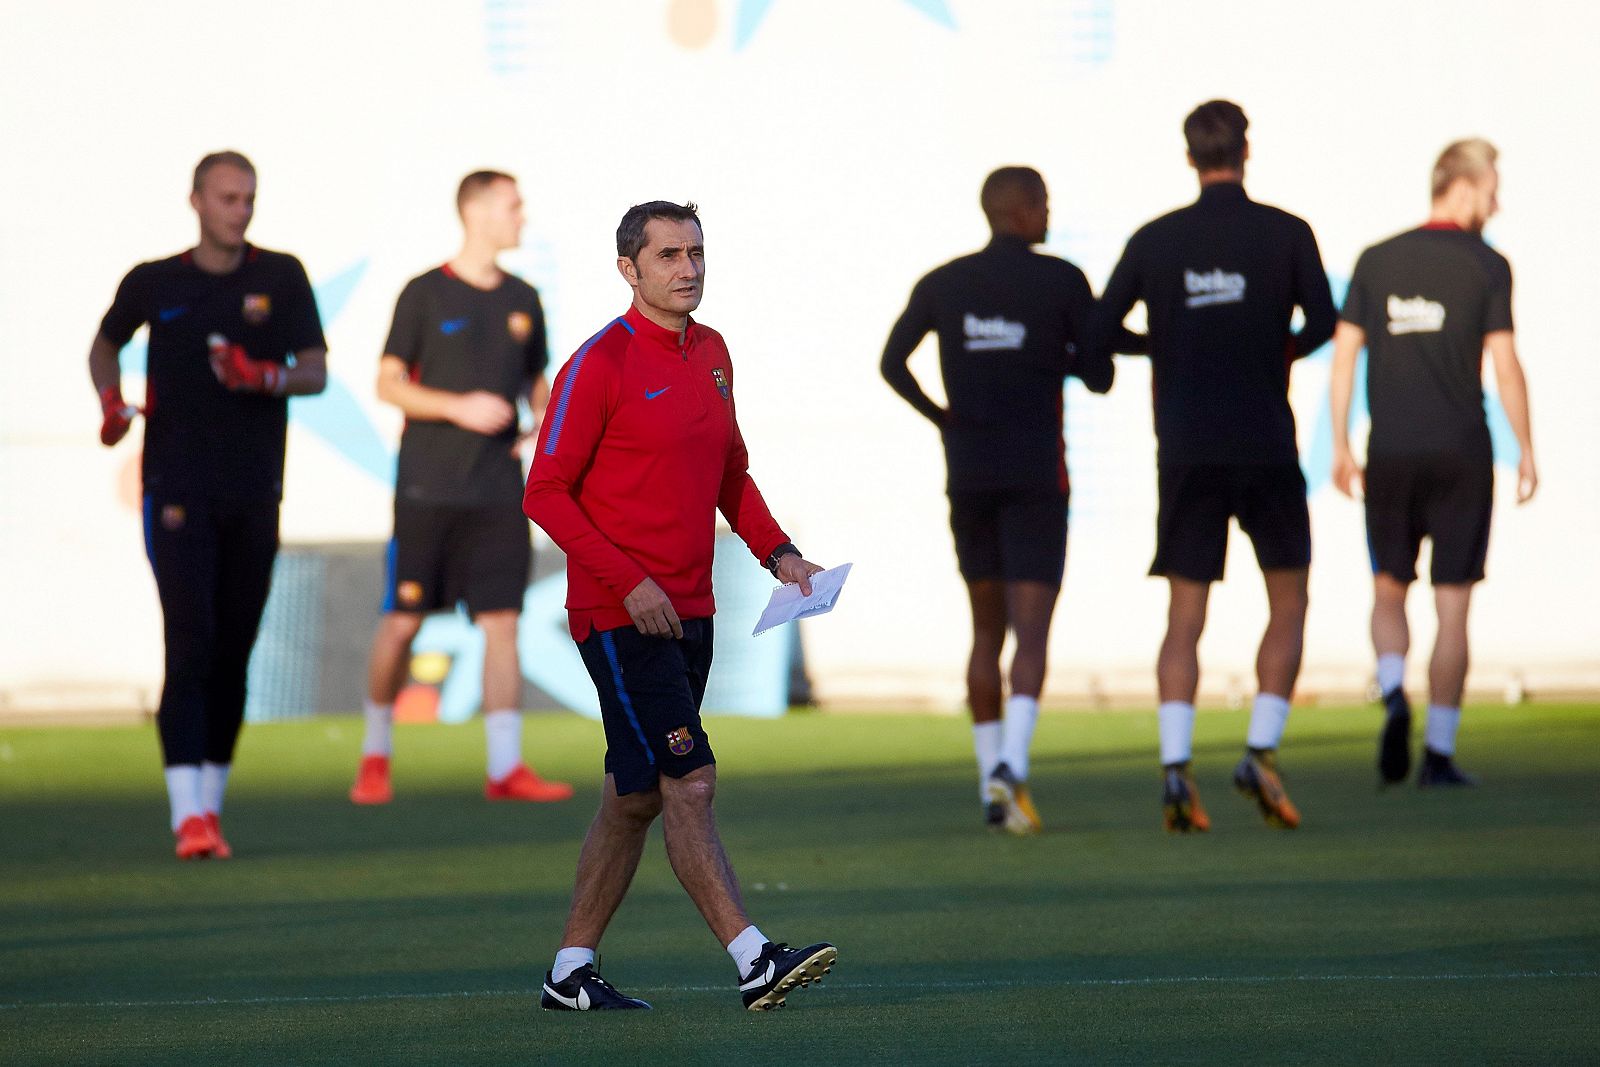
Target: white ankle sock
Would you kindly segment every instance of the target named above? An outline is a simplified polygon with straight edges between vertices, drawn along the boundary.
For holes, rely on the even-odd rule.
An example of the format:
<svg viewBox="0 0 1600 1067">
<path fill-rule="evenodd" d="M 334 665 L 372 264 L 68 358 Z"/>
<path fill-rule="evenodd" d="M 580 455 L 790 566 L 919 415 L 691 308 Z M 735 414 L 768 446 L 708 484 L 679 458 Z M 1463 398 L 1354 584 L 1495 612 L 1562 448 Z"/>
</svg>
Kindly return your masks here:
<svg viewBox="0 0 1600 1067">
<path fill-rule="evenodd" d="M 594 948 L 572 947 L 563 947 L 557 952 L 552 969 L 551 976 L 554 983 L 561 983 L 576 969 L 585 965 L 593 965 L 596 960 L 596 952 Z"/>
<path fill-rule="evenodd" d="M 504 709 L 485 713 L 483 717 L 487 751 L 487 773 L 490 781 L 501 781 L 513 772 L 522 762 L 522 720 L 520 711 Z"/>
<path fill-rule="evenodd" d="M 1007 699 L 1002 724 L 1001 758 L 1019 780 L 1028 779 L 1031 742 L 1035 731 L 1039 709 L 1037 698 L 1015 693 Z"/>
<path fill-rule="evenodd" d="M 377 704 L 369 699 L 364 702 L 365 732 L 362 748 L 362 756 L 378 755 L 388 757 L 392 756 L 393 740 L 393 704 Z"/>
<path fill-rule="evenodd" d="M 999 720 L 972 724 L 973 738 L 979 776 L 980 800 L 987 800 L 986 781 L 1001 760 L 1002 734 L 1002 724 Z"/>
<path fill-rule="evenodd" d="M 170 807 L 171 829 L 175 832 L 187 818 L 203 814 L 200 799 L 200 766 L 191 764 L 169 766 L 164 769 Z"/>
<path fill-rule="evenodd" d="M 741 980 L 749 974 L 767 941 L 763 934 L 754 925 L 750 925 L 740 932 L 727 946 L 727 951 L 735 963 Z"/>
<path fill-rule="evenodd" d="M 1158 719 L 1160 742 L 1160 759 L 1163 766 L 1190 761 L 1191 756 L 1195 709 L 1192 703 L 1180 701 L 1168 701 L 1160 704 L 1158 711 Z"/>
<path fill-rule="evenodd" d="M 221 814 L 226 785 L 230 770 L 230 765 L 210 762 L 203 762 L 200 767 L 198 788 L 199 801 L 203 812 Z"/>
<path fill-rule="evenodd" d="M 1290 704 L 1287 698 L 1261 692 L 1255 698 L 1247 735 L 1247 745 L 1254 749 L 1275 750 L 1280 743 L 1290 711 Z"/>
<path fill-rule="evenodd" d="M 1430 704 L 1425 730 L 1425 744 L 1428 749 L 1436 753 L 1447 756 L 1453 756 L 1456 748 L 1456 738 L 1461 712 L 1460 707 L 1451 707 Z"/>
<path fill-rule="evenodd" d="M 1377 656 L 1376 679 L 1381 694 L 1385 695 L 1403 686 L 1405 669 L 1405 655 L 1397 653 L 1384 653 Z"/>
</svg>

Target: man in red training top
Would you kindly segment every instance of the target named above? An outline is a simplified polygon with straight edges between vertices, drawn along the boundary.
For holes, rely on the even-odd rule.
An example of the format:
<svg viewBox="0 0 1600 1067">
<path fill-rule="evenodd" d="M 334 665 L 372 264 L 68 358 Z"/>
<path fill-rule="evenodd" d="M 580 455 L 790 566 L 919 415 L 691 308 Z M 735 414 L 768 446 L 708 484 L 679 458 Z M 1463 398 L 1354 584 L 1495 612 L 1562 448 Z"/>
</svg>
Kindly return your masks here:
<svg viewBox="0 0 1600 1067">
<path fill-rule="evenodd" d="M 712 557 L 717 511 L 777 578 L 810 594 L 809 576 L 822 569 L 806 561 L 772 517 L 747 469 L 748 455 L 735 417 L 730 356 L 721 335 L 689 318 L 703 297 L 704 239 L 695 206 L 656 201 L 629 208 L 617 230 L 618 269 L 633 291 L 632 307 L 580 347 L 557 376 L 525 493 L 524 510 L 567 554 L 569 628 L 599 694 L 607 746 L 602 803 L 580 853 L 573 898 L 559 951 L 542 987 L 541 1006 L 555 1011 L 649 1008 L 648 1003 L 617 992 L 596 972 L 596 949 L 637 868 L 649 827 L 659 814 L 672 870 L 737 966 L 743 1002 L 750 1011 L 779 1007 L 790 990 L 820 979 L 836 962 L 835 946 L 824 942 L 797 949 L 767 941 L 745 913 L 736 879 L 720 841 L 712 808 L 717 769 L 699 713 L 712 660 Z"/>
</svg>

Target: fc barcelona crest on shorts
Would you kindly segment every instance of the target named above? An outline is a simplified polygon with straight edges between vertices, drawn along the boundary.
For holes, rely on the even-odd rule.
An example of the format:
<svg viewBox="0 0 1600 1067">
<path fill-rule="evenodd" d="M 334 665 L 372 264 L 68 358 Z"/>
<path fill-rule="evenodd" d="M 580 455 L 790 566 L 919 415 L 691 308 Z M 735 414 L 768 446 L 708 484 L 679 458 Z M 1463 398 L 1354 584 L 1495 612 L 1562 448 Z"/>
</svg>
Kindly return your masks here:
<svg viewBox="0 0 1600 1067">
<path fill-rule="evenodd" d="M 271 303 L 269 294 L 246 294 L 243 299 L 242 316 L 247 323 L 258 326 L 266 323 L 270 317 L 271 311 Z"/>
<path fill-rule="evenodd" d="M 674 729 L 667 734 L 667 743 L 668 749 L 672 754 L 680 757 L 688 754 L 693 750 L 694 740 L 687 726 Z"/>
<path fill-rule="evenodd" d="M 725 400 L 730 398 L 730 390 L 727 378 L 722 368 L 716 367 L 712 369 L 712 376 L 715 383 L 720 394 Z"/>
<path fill-rule="evenodd" d="M 396 591 L 398 601 L 402 604 L 408 606 L 415 606 L 421 602 L 423 591 L 421 584 L 413 579 L 399 582 Z"/>
<path fill-rule="evenodd" d="M 182 505 L 168 504 L 163 507 L 161 514 L 161 521 L 163 528 L 169 531 L 176 531 L 182 529 L 186 522 L 186 510 Z"/>
<path fill-rule="evenodd" d="M 518 343 L 525 343 L 531 335 L 532 325 L 532 317 L 525 312 L 517 311 L 509 314 L 508 319 L 508 331 L 511 337 Z"/>
</svg>

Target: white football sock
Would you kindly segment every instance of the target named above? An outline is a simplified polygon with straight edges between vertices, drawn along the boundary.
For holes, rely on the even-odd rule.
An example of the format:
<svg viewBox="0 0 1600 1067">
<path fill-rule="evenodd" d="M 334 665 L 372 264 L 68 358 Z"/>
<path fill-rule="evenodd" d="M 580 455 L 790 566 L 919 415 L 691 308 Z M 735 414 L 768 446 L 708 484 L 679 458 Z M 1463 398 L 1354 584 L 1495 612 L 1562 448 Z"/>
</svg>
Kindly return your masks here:
<svg viewBox="0 0 1600 1067">
<path fill-rule="evenodd" d="M 1192 703 L 1180 701 L 1168 701 L 1160 704 L 1158 711 L 1158 719 L 1160 742 L 1160 759 L 1163 766 L 1190 761 L 1191 756 L 1193 728 L 1195 719 L 1195 709 Z"/>
<path fill-rule="evenodd" d="M 487 750 L 487 774 L 491 781 L 502 781 L 522 763 L 522 720 L 520 711 L 503 709 L 484 713 L 483 717 Z"/>
<path fill-rule="evenodd" d="M 749 975 L 767 940 L 757 927 L 750 925 L 740 932 L 727 946 L 727 950 L 738 968 L 738 973 L 741 980 Z"/>
<path fill-rule="evenodd" d="M 1016 778 L 1024 780 L 1028 779 L 1030 748 L 1038 717 L 1039 707 L 1037 698 L 1014 693 L 1006 702 L 1002 724 L 1001 756 Z"/>
<path fill-rule="evenodd" d="M 973 723 L 973 739 L 979 774 L 980 800 L 987 800 L 986 783 L 1001 759 L 1000 753 L 1002 742 L 1002 723 L 998 721 Z"/>
<path fill-rule="evenodd" d="M 1405 655 L 1397 653 L 1385 653 L 1378 656 L 1376 669 L 1377 683 L 1381 693 L 1387 695 L 1403 685 L 1405 669 Z"/>
<path fill-rule="evenodd" d="M 1285 697 L 1260 692 L 1255 698 L 1247 735 L 1247 746 L 1253 749 L 1275 750 L 1280 743 L 1290 711 L 1290 703 Z"/>
<path fill-rule="evenodd" d="M 387 757 L 392 756 L 393 740 L 393 704 L 378 704 L 369 699 L 364 702 L 365 732 L 362 748 L 363 757 L 376 755 Z"/>
<path fill-rule="evenodd" d="M 165 775 L 170 807 L 171 829 L 175 832 L 187 818 L 203 814 L 200 799 L 200 765 L 186 764 L 165 767 Z"/>
<path fill-rule="evenodd" d="M 225 791 L 231 765 L 203 761 L 200 768 L 199 783 L 199 797 L 202 811 L 219 815 L 222 810 Z"/>
<path fill-rule="evenodd" d="M 1444 756 L 1453 756 L 1456 748 L 1456 738 L 1461 712 L 1460 707 L 1451 707 L 1430 704 L 1425 730 L 1425 744 L 1427 749 Z"/>
<path fill-rule="evenodd" d="M 594 948 L 572 947 L 563 947 L 557 952 L 552 969 L 551 976 L 554 983 L 561 983 L 575 970 L 584 965 L 593 965 L 596 960 L 596 952 Z"/>
</svg>

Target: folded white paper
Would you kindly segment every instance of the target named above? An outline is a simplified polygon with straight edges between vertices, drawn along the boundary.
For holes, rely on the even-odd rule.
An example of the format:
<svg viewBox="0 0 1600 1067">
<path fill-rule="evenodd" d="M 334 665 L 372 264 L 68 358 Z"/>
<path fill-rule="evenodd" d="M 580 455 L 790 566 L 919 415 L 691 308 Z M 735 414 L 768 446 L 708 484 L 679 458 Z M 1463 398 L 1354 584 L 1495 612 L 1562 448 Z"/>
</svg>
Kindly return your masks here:
<svg viewBox="0 0 1600 1067">
<path fill-rule="evenodd" d="M 774 591 L 753 632 L 752 637 L 789 622 L 826 613 L 833 609 L 852 566 L 848 563 L 831 569 L 818 572 L 810 577 L 812 592 L 810 596 L 802 596 L 798 584 L 782 585 Z"/>
</svg>

